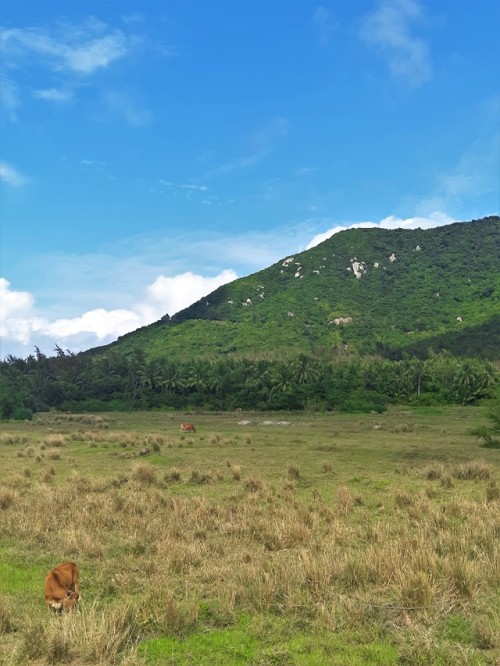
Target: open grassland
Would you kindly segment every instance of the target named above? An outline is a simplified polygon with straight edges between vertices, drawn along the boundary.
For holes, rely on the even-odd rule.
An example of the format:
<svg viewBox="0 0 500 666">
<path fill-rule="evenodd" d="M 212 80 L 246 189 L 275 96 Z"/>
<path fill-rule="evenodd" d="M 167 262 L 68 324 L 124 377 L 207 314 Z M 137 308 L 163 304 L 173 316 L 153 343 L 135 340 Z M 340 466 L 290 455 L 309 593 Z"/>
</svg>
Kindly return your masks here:
<svg viewBox="0 0 500 666">
<path fill-rule="evenodd" d="M 60 414 L 39 415 L 32 423 L 0 423 L 0 662 L 12 665 L 55 663 L 209 665 L 494 664 L 499 663 L 500 507 L 498 451 L 480 448 L 468 431 L 485 421 L 481 408 L 449 408 L 438 410 L 394 410 L 382 415 L 232 413 L 218 414 L 137 413 L 101 417 Z M 46 571 L 64 560 L 75 560 L 80 567 L 82 599 L 78 613 L 52 617 L 44 607 L 43 586 Z M 198 432 L 180 435 L 180 421 L 194 422 Z"/>
</svg>

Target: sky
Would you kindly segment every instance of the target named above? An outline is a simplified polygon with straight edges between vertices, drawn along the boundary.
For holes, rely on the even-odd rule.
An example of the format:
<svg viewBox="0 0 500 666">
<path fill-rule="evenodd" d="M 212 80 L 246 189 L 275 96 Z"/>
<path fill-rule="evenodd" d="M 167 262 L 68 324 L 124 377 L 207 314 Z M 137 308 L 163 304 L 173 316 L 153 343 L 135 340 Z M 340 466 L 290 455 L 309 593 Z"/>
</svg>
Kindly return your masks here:
<svg viewBox="0 0 500 666">
<path fill-rule="evenodd" d="M 50 356 L 56 346 L 75 352 L 111 342 L 120 335 L 177 312 L 227 282 L 253 273 L 351 226 L 428 228 L 500 213 L 500 81 L 497 46 L 500 4 L 489 0 L 293 0 L 132 0 L 2 0 L 0 13 L 0 357 L 30 355 L 36 346 Z"/>
</svg>

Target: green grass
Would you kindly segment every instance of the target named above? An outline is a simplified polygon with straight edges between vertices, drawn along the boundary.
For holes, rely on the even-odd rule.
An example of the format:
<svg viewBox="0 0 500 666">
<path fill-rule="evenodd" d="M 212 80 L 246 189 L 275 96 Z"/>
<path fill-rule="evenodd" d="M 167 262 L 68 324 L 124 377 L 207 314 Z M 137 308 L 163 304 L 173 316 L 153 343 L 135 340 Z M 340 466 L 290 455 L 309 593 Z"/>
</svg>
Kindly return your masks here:
<svg viewBox="0 0 500 666">
<path fill-rule="evenodd" d="M 40 581 L 44 580 L 49 568 L 41 564 L 34 564 L 31 562 L 22 560 L 17 556 L 14 548 L 11 547 L 0 550 L 0 597 L 7 596 L 11 596 L 15 598 L 22 595 L 39 596 L 43 601 L 43 590 L 41 591 Z"/>
<path fill-rule="evenodd" d="M 184 639 L 167 638 L 149 639 L 140 644 L 139 654 L 145 658 L 147 664 L 174 664 L 178 666 L 190 666 L 194 664 L 201 666 L 233 666 L 253 664 L 272 665 L 322 666 L 329 664 L 360 666 L 390 665 L 397 663 L 397 648 L 387 643 L 368 640 L 358 644 L 351 634 L 344 632 L 334 634 L 330 633 L 291 629 L 278 619 L 252 618 L 245 615 L 240 617 L 236 627 L 196 633 Z"/>
<path fill-rule="evenodd" d="M 102 424 L 90 415 L 85 426 L 69 415 L 44 415 L 30 423 L 0 423 L 0 662 L 12 666 L 25 663 L 49 663 L 56 647 L 67 662 L 77 664 L 95 654 L 107 654 L 101 622 L 107 617 L 106 631 L 121 638 L 112 654 L 116 664 L 305 664 L 443 664 L 493 664 L 499 650 L 498 543 L 494 530 L 499 499 L 488 500 L 487 488 L 500 479 L 497 451 L 482 449 L 470 431 L 485 422 L 484 408 L 441 408 L 437 410 L 394 409 L 385 414 L 358 415 L 306 413 L 157 413 L 112 414 Z M 81 569 L 82 611 L 59 630 L 44 609 L 43 584 L 47 570 L 65 560 L 75 560 Z M 197 434 L 182 437 L 178 430 L 180 421 L 195 422 Z M 157 442 L 159 450 L 140 457 L 140 448 Z M 37 651 L 28 646 L 36 633 Z M 54 460 L 48 456 L 52 449 L 61 455 Z"/>
</svg>

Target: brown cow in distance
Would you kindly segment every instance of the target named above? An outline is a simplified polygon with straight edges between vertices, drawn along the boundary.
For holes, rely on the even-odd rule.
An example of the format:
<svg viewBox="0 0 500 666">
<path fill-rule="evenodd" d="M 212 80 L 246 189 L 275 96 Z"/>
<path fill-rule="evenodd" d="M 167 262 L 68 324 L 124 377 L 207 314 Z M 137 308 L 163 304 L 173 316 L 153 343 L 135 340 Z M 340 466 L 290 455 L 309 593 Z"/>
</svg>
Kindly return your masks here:
<svg viewBox="0 0 500 666">
<path fill-rule="evenodd" d="M 45 582 L 45 598 L 47 607 L 55 612 L 69 611 L 73 609 L 80 598 L 79 589 L 79 570 L 76 564 L 72 562 L 66 562 L 61 564 L 48 573 Z"/>
<path fill-rule="evenodd" d="M 196 431 L 195 427 L 193 424 L 189 423 L 181 423 L 180 428 L 180 432 L 191 432 L 195 433 Z"/>
</svg>

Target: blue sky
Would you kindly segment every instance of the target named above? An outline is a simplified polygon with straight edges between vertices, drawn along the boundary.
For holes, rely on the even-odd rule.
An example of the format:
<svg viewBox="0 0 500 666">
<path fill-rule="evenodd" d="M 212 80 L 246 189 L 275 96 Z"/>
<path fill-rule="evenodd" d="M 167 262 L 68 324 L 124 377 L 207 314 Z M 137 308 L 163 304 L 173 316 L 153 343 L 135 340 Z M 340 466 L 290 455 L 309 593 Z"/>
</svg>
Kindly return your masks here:
<svg viewBox="0 0 500 666">
<path fill-rule="evenodd" d="M 114 340 L 117 336 L 180 310 L 227 281 L 252 273 L 350 226 L 430 227 L 499 213 L 499 150 L 500 100 L 497 43 L 500 7 L 490 0 L 384 0 L 317 2 L 301 0 L 107 1 L 3 0 L 0 11 L 0 189 L 1 254 L 0 259 L 1 355 L 27 356 L 37 346 L 50 355 L 56 343 L 75 352 Z"/>
</svg>

